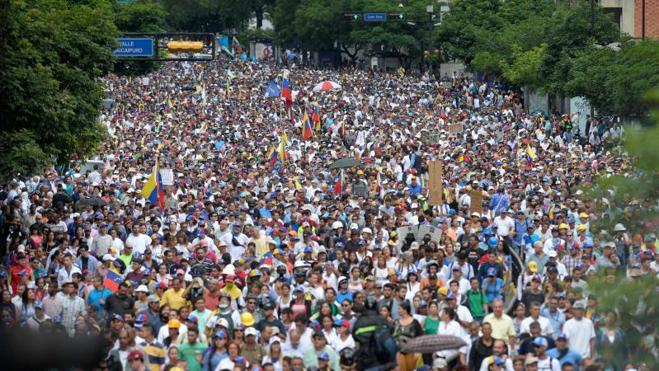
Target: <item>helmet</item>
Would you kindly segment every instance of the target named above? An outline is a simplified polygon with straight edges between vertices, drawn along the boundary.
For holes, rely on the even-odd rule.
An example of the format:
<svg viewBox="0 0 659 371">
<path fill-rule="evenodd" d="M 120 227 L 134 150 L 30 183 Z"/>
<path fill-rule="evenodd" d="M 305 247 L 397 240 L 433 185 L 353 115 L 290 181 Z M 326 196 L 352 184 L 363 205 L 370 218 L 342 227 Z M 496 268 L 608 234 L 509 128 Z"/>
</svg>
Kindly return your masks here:
<svg viewBox="0 0 659 371">
<path fill-rule="evenodd" d="M 244 326 L 248 327 L 253 326 L 255 322 L 254 318 L 252 314 L 248 312 L 243 312 L 241 315 L 241 322 Z"/>
<path fill-rule="evenodd" d="M 350 348 L 344 348 L 339 352 L 340 356 L 340 364 L 341 366 L 350 367 L 354 366 L 356 362 L 354 351 Z"/>
</svg>

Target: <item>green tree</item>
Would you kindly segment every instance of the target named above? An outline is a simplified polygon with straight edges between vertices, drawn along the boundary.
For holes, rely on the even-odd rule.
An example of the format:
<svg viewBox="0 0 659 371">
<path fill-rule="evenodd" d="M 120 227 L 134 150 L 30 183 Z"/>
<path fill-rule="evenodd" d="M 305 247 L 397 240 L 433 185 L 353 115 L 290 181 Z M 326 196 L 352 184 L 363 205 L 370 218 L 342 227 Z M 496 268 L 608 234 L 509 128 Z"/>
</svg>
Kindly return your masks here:
<svg viewBox="0 0 659 371">
<path fill-rule="evenodd" d="M 219 33 L 226 32 L 231 29 L 238 29 L 247 22 L 252 13 L 252 9 L 248 5 L 241 1 L 227 0 L 161 0 L 161 3 L 167 12 L 167 24 L 175 30 L 189 32 L 204 32 Z"/>
<path fill-rule="evenodd" d="M 509 64 L 505 62 L 500 63 L 504 78 L 513 84 L 518 85 L 526 85 L 533 89 L 542 86 L 542 81 L 540 75 L 540 70 L 545 54 L 547 47 L 546 43 L 541 45 L 530 50 L 523 52 L 519 46 L 513 44 L 513 61 Z"/>
<path fill-rule="evenodd" d="M 167 13 L 161 4 L 152 0 L 139 0 L 134 2 L 123 4 L 116 3 L 114 7 L 115 13 L 115 23 L 118 29 L 122 32 L 133 32 L 156 33 L 165 32 L 167 29 L 166 21 Z M 117 61 L 114 69 L 116 73 L 127 75 L 139 75 L 147 73 L 160 67 L 162 63 L 149 61 Z"/>
<path fill-rule="evenodd" d="M 104 92 L 98 79 L 103 76 L 112 68 L 113 60 L 111 52 L 118 34 L 113 18 L 113 13 L 110 3 L 104 0 L 93 0 L 82 3 L 73 3 L 63 0 L 43 0 L 39 1 L 9 0 L 0 7 L 0 42 L 4 52 L 0 53 L 0 96 L 0 119 L 2 123 L 2 154 L 0 161 L 0 173 L 9 178 L 17 172 L 28 173 L 40 170 L 52 160 L 65 164 L 73 154 L 84 157 L 92 153 L 102 138 L 104 131 L 97 118 Z M 21 158 L 33 158 L 31 163 Z"/>
<path fill-rule="evenodd" d="M 636 118 L 641 118 L 646 115 L 652 103 L 642 98 L 643 94 L 649 90 L 659 88 L 659 42 L 653 41 L 633 42 L 623 43 L 620 50 L 612 50 L 608 48 L 591 48 L 584 50 L 571 60 L 567 81 L 564 88 L 565 92 L 573 96 L 585 96 L 598 113 L 610 115 L 619 115 Z"/>
<path fill-rule="evenodd" d="M 659 89 L 646 94 L 643 100 L 654 108 L 651 115 L 655 124 L 650 127 L 627 127 L 623 145 L 624 155 L 631 161 L 626 168 L 627 173 L 623 176 L 603 177 L 598 178 L 593 186 L 585 187 L 589 199 L 593 201 L 593 213 L 602 217 L 592 221 L 592 226 L 596 229 L 612 230 L 614 223 L 622 222 L 627 228 L 630 235 L 637 234 L 644 235 L 655 232 L 658 218 L 656 205 L 658 200 L 659 179 L 656 175 L 659 168 L 659 155 L 655 148 L 659 141 Z M 627 278 L 624 272 L 605 271 L 589 280 L 589 290 L 598 300 L 597 312 L 603 316 L 613 312 L 617 317 L 617 325 L 624 335 L 622 341 L 616 341 L 613 349 L 599 353 L 606 365 L 625 366 L 628 362 L 637 367 L 643 363 L 647 365 L 656 364 L 656 359 L 652 352 L 655 345 L 654 337 L 659 326 L 659 299 L 656 275 L 650 274 L 637 278 Z M 623 154 L 612 149 L 614 155 L 619 156 Z"/>
</svg>

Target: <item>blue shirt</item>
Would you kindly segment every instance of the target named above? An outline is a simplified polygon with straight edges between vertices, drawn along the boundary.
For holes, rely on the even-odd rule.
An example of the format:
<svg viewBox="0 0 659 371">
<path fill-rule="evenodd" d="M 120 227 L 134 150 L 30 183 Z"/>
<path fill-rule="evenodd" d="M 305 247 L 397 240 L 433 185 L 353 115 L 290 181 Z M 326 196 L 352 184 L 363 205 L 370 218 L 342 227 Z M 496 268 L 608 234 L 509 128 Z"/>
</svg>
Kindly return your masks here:
<svg viewBox="0 0 659 371">
<path fill-rule="evenodd" d="M 566 320 L 565 314 L 563 314 L 560 310 L 556 310 L 555 314 L 550 312 L 549 308 L 543 307 L 540 314 L 545 318 L 549 319 L 552 329 L 552 334 L 556 337 L 561 333 L 561 329 Z"/>
<path fill-rule="evenodd" d="M 408 187 L 410 194 L 411 197 L 415 197 L 419 195 L 421 193 L 422 189 L 421 183 L 417 182 L 416 186 L 414 186 L 411 184 L 408 185 Z"/>
<path fill-rule="evenodd" d="M 98 308 L 99 316 L 103 316 L 103 311 L 104 305 L 100 303 L 100 300 L 106 301 L 107 299 L 112 293 L 109 289 L 103 288 L 99 290 L 95 289 L 90 292 L 87 298 L 87 303 L 91 306 L 95 306 Z"/>
<path fill-rule="evenodd" d="M 493 301 L 498 299 L 502 299 L 501 290 L 504 285 L 504 281 L 500 278 L 496 278 L 494 282 L 489 281 L 487 278 L 482 281 L 481 286 L 489 302 L 493 302 Z"/>
<path fill-rule="evenodd" d="M 579 354 L 572 350 L 568 349 L 567 353 L 560 358 L 560 352 L 557 348 L 553 348 L 546 351 L 546 356 L 556 359 L 560 362 L 561 367 L 566 363 L 571 363 L 574 367 L 575 371 L 579 371 L 579 366 L 582 358 Z"/>
</svg>

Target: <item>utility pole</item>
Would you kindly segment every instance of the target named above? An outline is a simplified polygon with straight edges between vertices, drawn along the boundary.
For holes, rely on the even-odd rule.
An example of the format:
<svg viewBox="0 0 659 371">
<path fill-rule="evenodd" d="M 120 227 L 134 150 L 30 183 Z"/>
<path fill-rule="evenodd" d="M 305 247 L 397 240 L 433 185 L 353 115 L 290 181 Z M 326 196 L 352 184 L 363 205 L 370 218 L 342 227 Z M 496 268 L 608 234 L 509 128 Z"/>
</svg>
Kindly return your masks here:
<svg viewBox="0 0 659 371">
<path fill-rule="evenodd" d="M 642 7 L 641 11 L 642 13 L 642 17 L 641 24 L 642 22 L 641 28 L 642 28 L 641 32 L 641 36 L 642 40 L 645 40 L 646 26 L 646 1 L 644 0 L 642 0 Z"/>
</svg>

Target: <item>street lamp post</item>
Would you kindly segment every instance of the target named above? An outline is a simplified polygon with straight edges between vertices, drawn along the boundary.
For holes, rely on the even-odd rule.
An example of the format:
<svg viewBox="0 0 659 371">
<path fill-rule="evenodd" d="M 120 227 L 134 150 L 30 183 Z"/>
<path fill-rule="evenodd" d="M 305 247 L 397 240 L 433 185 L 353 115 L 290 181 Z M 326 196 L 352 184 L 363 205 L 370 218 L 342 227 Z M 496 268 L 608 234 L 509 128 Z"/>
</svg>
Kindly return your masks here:
<svg viewBox="0 0 659 371">
<path fill-rule="evenodd" d="M 433 28 L 433 18 L 434 10 L 433 5 L 427 5 L 426 7 L 426 11 L 428 15 L 428 33 L 429 37 L 431 36 L 431 32 Z M 425 48 L 424 43 L 425 37 L 421 37 L 421 53 L 422 51 L 421 59 L 421 63 L 420 70 L 422 76 L 424 72 L 425 62 Z"/>
</svg>

